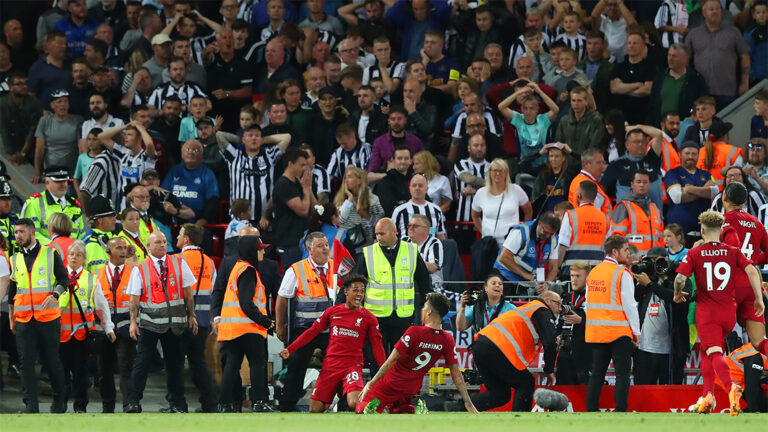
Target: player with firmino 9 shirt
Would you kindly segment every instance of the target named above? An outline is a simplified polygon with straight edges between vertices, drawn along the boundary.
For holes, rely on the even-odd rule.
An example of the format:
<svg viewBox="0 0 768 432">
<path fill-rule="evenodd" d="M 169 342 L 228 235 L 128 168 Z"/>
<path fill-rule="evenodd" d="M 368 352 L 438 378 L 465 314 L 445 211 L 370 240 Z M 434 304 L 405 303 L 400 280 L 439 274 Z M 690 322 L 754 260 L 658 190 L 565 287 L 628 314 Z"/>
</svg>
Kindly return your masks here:
<svg viewBox="0 0 768 432">
<path fill-rule="evenodd" d="M 440 358 L 444 358 L 446 366 L 450 368 L 451 376 L 463 399 L 467 412 L 478 413 L 470 399 L 458 364 L 453 337 L 441 329 L 442 318 L 449 312 L 449 301 L 444 295 L 437 293 L 429 293 L 421 312 L 421 321 L 425 325 L 409 327 L 397 343 L 389 357 L 374 377 L 366 385 L 360 395 L 360 401 L 357 405 L 356 412 L 368 414 L 381 413 L 386 409 L 391 413 L 414 413 L 423 414 L 427 412 L 426 405 L 420 398 L 416 407 L 412 406 L 411 399 L 420 392 L 424 376 Z"/>
<path fill-rule="evenodd" d="M 354 409 L 358 401 L 360 392 L 363 388 L 363 346 L 366 340 L 370 341 L 374 357 L 378 365 L 384 364 L 385 354 L 382 344 L 382 337 L 378 327 L 378 321 L 372 313 L 362 307 L 367 279 L 359 275 L 349 275 L 344 279 L 343 287 L 347 302 L 326 309 L 322 316 L 316 320 L 310 328 L 304 332 L 288 347 L 280 351 L 279 356 L 285 360 L 293 353 L 308 343 L 325 329 L 330 329 L 329 341 L 319 377 L 310 397 L 310 412 L 319 413 L 326 410 L 340 389 L 345 396 L 349 407 Z"/>
<path fill-rule="evenodd" d="M 694 406 L 699 413 L 710 413 L 715 407 L 714 391 L 715 374 L 729 391 L 730 412 L 733 417 L 741 412 L 739 405 L 743 389 L 732 380 L 728 364 L 724 358 L 723 340 L 735 327 L 737 310 L 735 281 L 739 272 L 746 272 L 750 284 L 755 295 L 754 308 L 756 315 L 762 315 L 764 308 L 761 292 L 760 275 L 750 260 L 745 257 L 738 248 L 719 242 L 725 216 L 715 211 L 705 211 L 699 217 L 704 243 L 690 250 L 678 268 L 674 284 L 675 302 L 682 302 L 687 294 L 682 291 L 687 278 L 694 274 L 697 289 L 696 324 L 701 344 L 701 370 L 704 383 L 702 396 Z"/>
</svg>

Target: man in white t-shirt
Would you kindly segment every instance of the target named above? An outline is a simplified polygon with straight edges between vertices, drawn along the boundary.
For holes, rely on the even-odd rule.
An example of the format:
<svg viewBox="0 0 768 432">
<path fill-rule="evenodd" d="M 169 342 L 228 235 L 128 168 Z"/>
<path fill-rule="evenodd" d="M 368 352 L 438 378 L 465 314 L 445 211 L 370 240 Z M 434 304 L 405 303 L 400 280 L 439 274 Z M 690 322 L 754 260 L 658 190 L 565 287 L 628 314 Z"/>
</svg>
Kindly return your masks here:
<svg viewBox="0 0 768 432">
<path fill-rule="evenodd" d="M 627 37 L 626 30 L 630 25 L 636 24 L 635 18 L 622 0 L 600 0 L 593 10 L 591 16 L 593 27 L 598 27 L 606 36 L 609 52 L 618 62 L 622 62 L 626 53 L 626 41 Z"/>
</svg>

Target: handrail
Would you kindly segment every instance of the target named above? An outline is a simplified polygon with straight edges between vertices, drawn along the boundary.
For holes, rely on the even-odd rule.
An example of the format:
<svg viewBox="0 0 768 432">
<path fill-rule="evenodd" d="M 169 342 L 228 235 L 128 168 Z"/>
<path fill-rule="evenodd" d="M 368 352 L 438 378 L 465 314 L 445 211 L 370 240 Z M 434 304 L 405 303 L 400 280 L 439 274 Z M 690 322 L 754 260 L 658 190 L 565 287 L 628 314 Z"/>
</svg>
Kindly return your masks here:
<svg viewBox="0 0 768 432">
<path fill-rule="evenodd" d="M 717 116 L 724 121 L 732 123 L 734 126 L 729 133 L 729 143 L 742 148 L 750 138 L 750 123 L 751 119 L 754 114 L 751 101 L 752 102 L 757 92 L 764 88 L 768 88 L 768 79 L 765 79 L 758 83 L 723 109 L 717 113 Z"/>
</svg>

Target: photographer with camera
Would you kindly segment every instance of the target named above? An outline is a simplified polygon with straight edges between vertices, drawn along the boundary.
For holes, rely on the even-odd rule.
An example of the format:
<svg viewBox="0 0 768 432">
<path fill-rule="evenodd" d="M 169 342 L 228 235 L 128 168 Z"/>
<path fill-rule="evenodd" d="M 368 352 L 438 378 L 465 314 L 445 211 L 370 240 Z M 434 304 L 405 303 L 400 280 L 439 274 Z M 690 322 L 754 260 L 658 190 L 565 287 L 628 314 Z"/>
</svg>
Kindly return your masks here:
<svg viewBox="0 0 768 432">
<path fill-rule="evenodd" d="M 536 271 L 540 268 L 545 269 L 545 277 L 547 281 L 555 280 L 557 276 L 557 234 L 560 228 L 560 220 L 553 212 L 545 212 L 536 220 L 522 223 L 511 228 L 495 261 L 494 266 L 506 280 L 515 282 L 520 281 L 533 281 L 537 279 Z"/>
<path fill-rule="evenodd" d="M 464 331 L 471 327 L 476 333 L 497 317 L 515 308 L 513 304 L 503 299 L 503 282 L 501 276 L 493 270 L 487 277 L 484 284 L 483 290 L 474 288 L 463 292 L 461 296 L 461 301 L 456 318 L 456 326 L 459 331 Z M 482 307 L 482 314 L 480 311 Z"/>
<path fill-rule="evenodd" d="M 588 382 L 591 363 L 591 351 L 585 341 L 585 326 L 586 312 L 585 308 L 586 296 L 586 279 L 591 268 L 586 261 L 575 261 L 570 265 L 569 269 L 572 292 L 563 296 L 563 306 L 558 323 L 558 347 L 559 351 L 556 368 L 556 378 L 558 385 L 584 385 Z"/>
<path fill-rule="evenodd" d="M 681 303 L 674 303 L 674 276 L 677 264 L 670 260 L 666 248 L 655 245 L 641 262 L 633 266 L 632 271 L 636 280 L 635 297 L 639 304 L 639 312 L 641 335 L 634 363 L 634 383 L 638 385 L 673 384 L 683 384 L 684 377 L 683 370 L 689 350 L 689 334 L 687 321 L 688 301 Z M 691 292 L 691 283 L 688 278 L 684 291 Z"/>
</svg>

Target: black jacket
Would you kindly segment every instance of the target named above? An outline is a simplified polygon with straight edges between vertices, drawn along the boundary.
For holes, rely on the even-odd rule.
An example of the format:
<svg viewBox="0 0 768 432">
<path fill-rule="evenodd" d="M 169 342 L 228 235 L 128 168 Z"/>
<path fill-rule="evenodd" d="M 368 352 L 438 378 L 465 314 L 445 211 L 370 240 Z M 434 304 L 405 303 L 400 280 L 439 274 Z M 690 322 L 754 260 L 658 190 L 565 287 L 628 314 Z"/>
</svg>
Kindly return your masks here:
<svg viewBox="0 0 768 432">
<path fill-rule="evenodd" d="M 679 95 L 678 104 L 678 113 L 681 119 L 689 116 L 695 100 L 701 96 L 708 94 L 708 90 L 707 85 L 702 76 L 692 67 L 688 66 L 685 78 Z M 668 72 L 668 69 L 662 72 L 657 73 L 654 79 L 648 107 L 648 111 L 647 124 L 658 127 L 662 119 L 661 106 L 662 98 L 661 91 L 664 80 Z"/>
<path fill-rule="evenodd" d="M 238 255 L 224 257 L 217 272 L 217 277 L 211 293 L 211 311 L 210 316 L 212 321 L 215 317 L 220 316 L 223 300 L 230 274 L 235 264 L 240 259 Z M 269 300 L 267 303 L 269 315 L 273 315 L 272 309 L 272 305 L 277 296 L 281 278 L 277 262 L 271 259 L 265 258 L 259 263 L 259 274 L 264 285 L 266 294 Z"/>
<path fill-rule="evenodd" d="M 364 137 L 358 137 L 359 139 L 372 145 L 375 139 L 389 131 L 387 117 L 377 108 L 375 106 L 370 114 Z M 348 121 L 357 133 L 360 118 L 362 114 L 360 110 L 355 110 L 350 115 Z"/>
<path fill-rule="evenodd" d="M 699 143 L 703 146 L 703 144 L 699 138 L 700 126 L 699 122 L 697 122 L 688 128 L 685 133 L 683 142 L 690 140 Z M 725 123 L 717 117 L 713 117 L 712 122 L 712 127 L 716 124 L 720 124 Z"/>
</svg>

